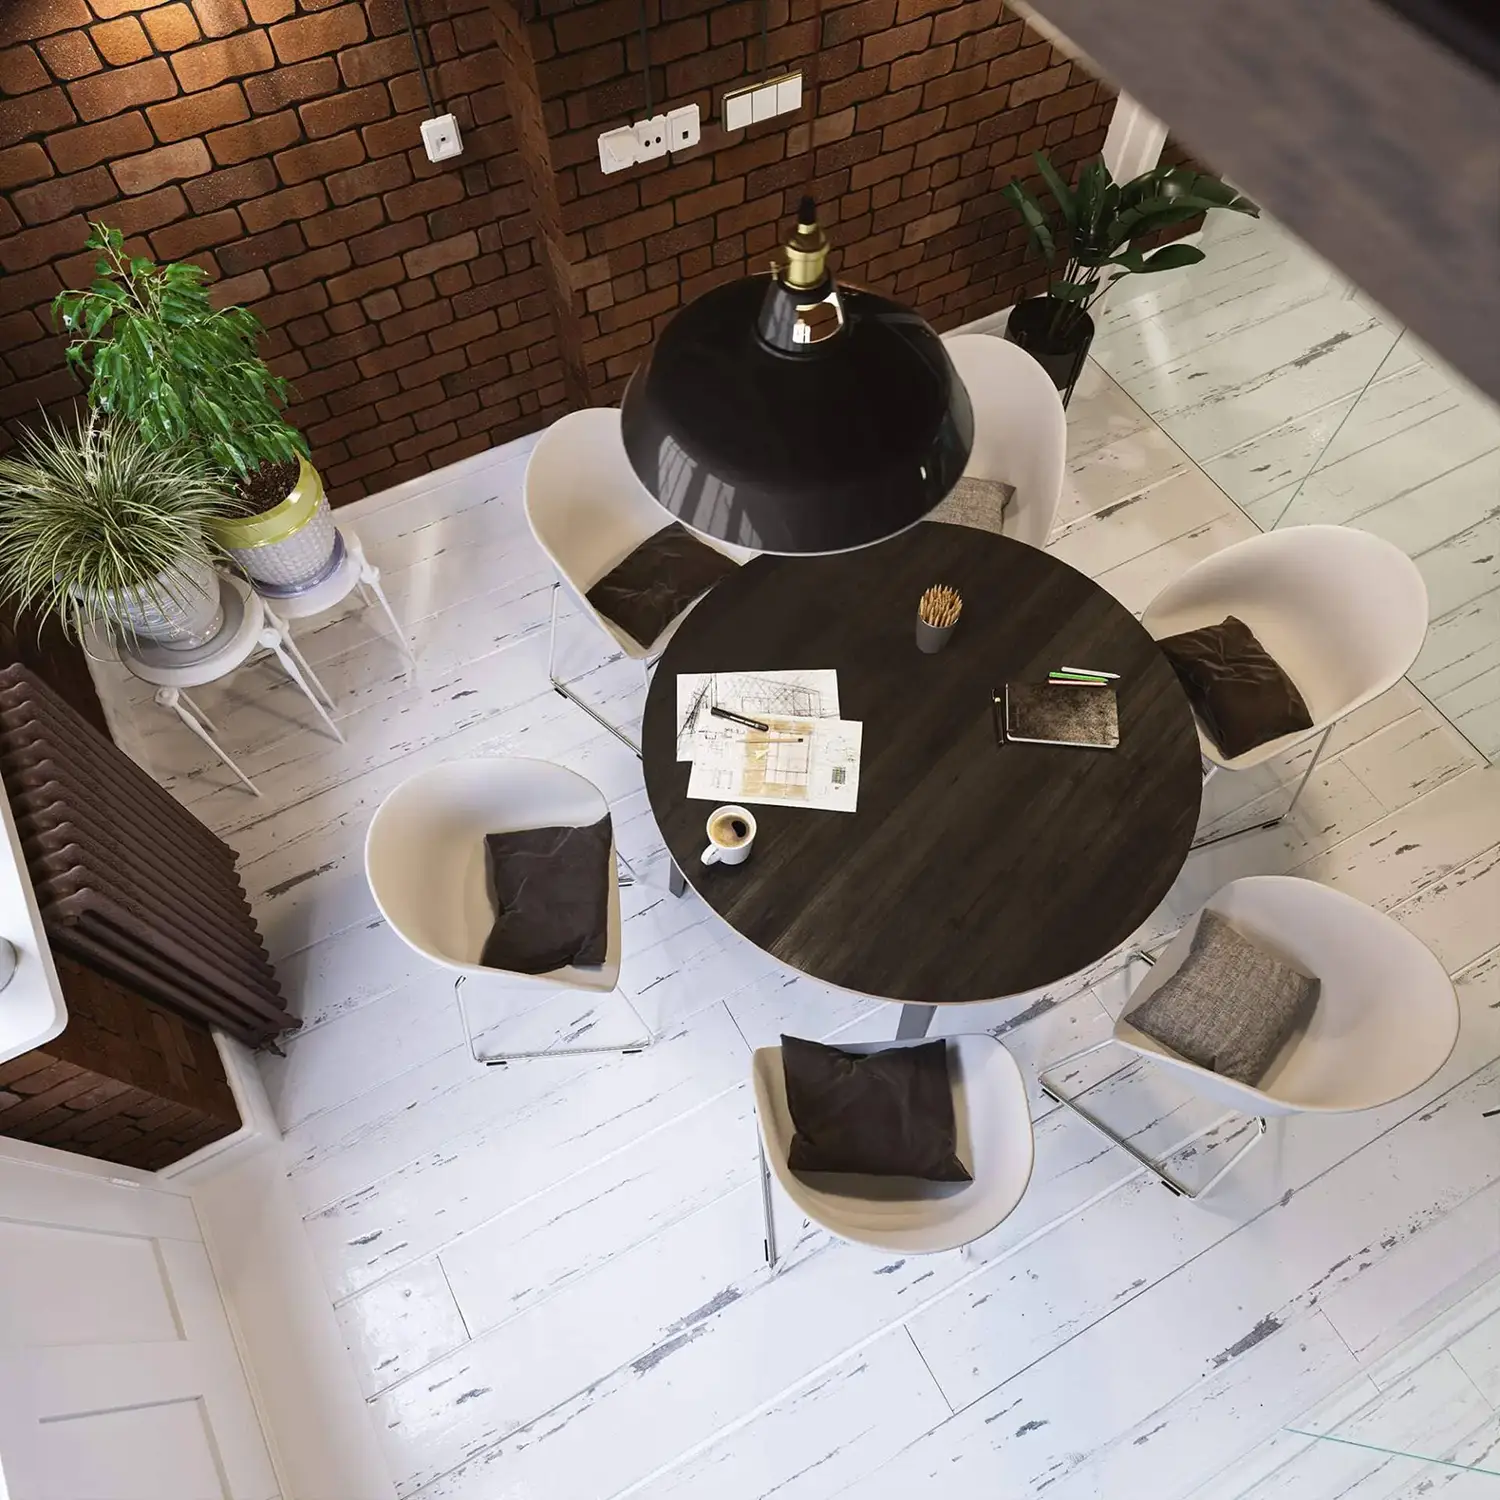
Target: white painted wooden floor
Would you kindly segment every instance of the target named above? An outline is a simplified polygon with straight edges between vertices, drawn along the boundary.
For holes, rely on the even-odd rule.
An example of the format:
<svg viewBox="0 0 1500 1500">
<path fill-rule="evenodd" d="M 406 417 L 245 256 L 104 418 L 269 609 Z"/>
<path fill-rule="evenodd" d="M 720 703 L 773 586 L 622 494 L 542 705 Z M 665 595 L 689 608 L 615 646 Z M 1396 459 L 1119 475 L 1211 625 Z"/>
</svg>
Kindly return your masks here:
<svg viewBox="0 0 1500 1500">
<path fill-rule="evenodd" d="M 1342 726 L 1293 823 L 1195 856 L 1142 938 L 1158 942 L 1220 882 L 1246 871 L 1296 871 L 1383 907 L 1428 941 L 1459 980 L 1464 1030 L 1451 1063 L 1419 1094 L 1367 1115 L 1291 1119 L 1224 1190 L 1199 1205 L 1174 1199 L 1078 1122 L 1035 1094 L 1036 1172 L 1021 1209 L 974 1253 L 902 1260 L 833 1241 L 781 1207 L 779 1272 L 763 1267 L 748 1070 L 750 1050 L 781 1032 L 848 1039 L 892 1036 L 896 1011 L 788 974 L 731 934 L 692 896 L 672 898 L 634 757 L 545 686 L 548 572 L 520 513 L 523 444 L 350 512 L 417 644 L 416 680 L 359 615 L 299 627 L 299 639 L 337 698 L 346 746 L 312 730 L 304 700 L 258 666 L 200 697 L 265 798 L 250 798 L 132 683 L 115 683 L 110 702 L 142 757 L 232 845 L 304 1030 L 262 1068 L 296 1161 L 291 1184 L 400 1494 L 425 1500 L 827 1499 L 1172 1500 L 1218 1477 L 1223 1498 L 1259 1482 L 1282 1427 L 1354 1381 L 1377 1383 L 1381 1357 L 1500 1264 L 1500 1122 L 1480 1118 L 1500 1097 L 1500 774 L 1404 683 Z M 626 892 L 624 987 L 663 1034 L 647 1054 L 478 1068 L 468 1057 L 448 982 L 404 948 L 378 920 L 360 869 L 364 826 L 385 792 L 417 767 L 476 752 L 540 754 L 580 769 L 608 792 L 622 848 L 649 882 Z M 1071 478 L 1055 550 L 1138 610 L 1168 578 L 1255 527 L 1118 385 L 1094 367 L 1073 404 Z M 1105 1035 L 1124 994 L 1122 976 L 1108 962 L 1053 990 L 940 1017 L 942 1026 L 1001 1034 L 1027 1071 Z M 1150 1149 L 1165 1150 L 1215 1123 L 1212 1113 L 1141 1068 L 1104 1062 L 1096 1106 Z M 622 1005 L 567 998 L 496 1023 L 512 1042 L 629 1025 Z M 639 708 L 640 674 L 573 620 L 568 652 L 598 698 L 626 717 Z M 1270 806 L 1299 758 L 1262 776 L 1214 779 L 1210 822 Z M 1179 1153 L 1181 1171 L 1210 1167 L 1245 1127 L 1231 1118 Z M 1275 1494 L 1317 1500 L 1345 1492 L 1317 1465 Z"/>
<path fill-rule="evenodd" d="M 1433 629 L 1412 678 L 1487 757 L 1500 757 L 1500 408 L 1474 391 L 1356 288 L 1273 222 L 1220 214 L 1204 228 L 1205 261 L 1183 273 L 1125 279 L 1101 319 L 1093 355 L 1184 452 L 1262 526 L 1317 523 L 1349 524 L 1384 537 L 1415 558 L 1429 588 Z"/>
</svg>

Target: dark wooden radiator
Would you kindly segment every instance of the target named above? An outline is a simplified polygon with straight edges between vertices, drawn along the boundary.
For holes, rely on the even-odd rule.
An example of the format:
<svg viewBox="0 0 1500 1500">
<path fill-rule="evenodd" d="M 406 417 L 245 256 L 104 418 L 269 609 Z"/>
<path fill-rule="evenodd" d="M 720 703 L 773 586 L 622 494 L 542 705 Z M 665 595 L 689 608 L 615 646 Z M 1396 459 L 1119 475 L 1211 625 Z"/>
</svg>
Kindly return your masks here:
<svg viewBox="0 0 1500 1500">
<path fill-rule="evenodd" d="M 258 1047 L 301 1024 L 287 1011 L 236 872 L 233 852 L 23 665 L 0 669 L 0 769 L 51 945 L 57 950 L 154 1002 Z"/>
<path fill-rule="evenodd" d="M 51 1042 L 0 1065 L 0 1134 L 147 1170 L 158 1170 L 239 1129 L 241 1121 L 218 1051 L 207 1028 L 159 1006 L 59 953 L 54 957 L 70 1017 L 64 1031 Z"/>
</svg>

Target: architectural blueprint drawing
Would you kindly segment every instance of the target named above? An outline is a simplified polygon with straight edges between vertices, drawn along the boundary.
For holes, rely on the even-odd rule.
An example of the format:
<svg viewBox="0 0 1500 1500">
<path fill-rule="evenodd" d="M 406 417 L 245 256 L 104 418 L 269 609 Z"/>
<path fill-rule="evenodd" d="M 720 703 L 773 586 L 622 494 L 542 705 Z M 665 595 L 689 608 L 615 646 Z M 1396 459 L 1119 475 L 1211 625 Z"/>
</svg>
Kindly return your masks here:
<svg viewBox="0 0 1500 1500">
<path fill-rule="evenodd" d="M 709 713 L 711 705 L 763 721 L 771 717 L 837 718 L 839 711 L 837 672 L 830 670 L 771 670 L 760 672 L 680 673 L 677 678 L 677 757 L 680 761 L 694 759 L 694 737 L 699 729 L 726 724 Z"/>
<path fill-rule="evenodd" d="M 834 811 L 854 812 L 857 804 L 862 723 L 856 721 L 766 716 L 767 731 L 751 729 L 712 717 L 695 735 L 687 796 L 718 802 L 789 804 Z"/>
</svg>

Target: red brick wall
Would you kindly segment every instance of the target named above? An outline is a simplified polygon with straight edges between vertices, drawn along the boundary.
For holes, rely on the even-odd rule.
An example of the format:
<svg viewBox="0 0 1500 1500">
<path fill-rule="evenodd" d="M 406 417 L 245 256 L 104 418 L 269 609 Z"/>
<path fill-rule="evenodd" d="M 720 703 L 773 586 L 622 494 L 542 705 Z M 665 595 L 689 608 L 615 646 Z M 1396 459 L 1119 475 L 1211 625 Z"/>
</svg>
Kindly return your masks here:
<svg viewBox="0 0 1500 1500">
<path fill-rule="evenodd" d="M 595 141 L 601 128 L 644 111 L 635 0 L 604 0 L 532 23 L 531 30 L 562 208 L 591 397 L 595 404 L 616 401 L 634 364 L 677 306 L 723 280 L 765 269 L 802 192 L 811 188 L 836 248 L 833 265 L 844 280 L 896 296 L 945 329 L 1008 305 L 1037 281 L 1035 264 L 1023 264 L 1024 233 L 998 191 L 1015 174 L 1031 170 L 1030 151 L 1045 144 L 1062 164 L 1100 150 L 1114 95 L 995 0 L 824 0 L 820 48 L 816 0 L 769 0 L 769 69 L 804 69 L 804 110 L 728 136 L 716 123 L 719 96 L 761 64 L 756 0 L 663 0 L 651 43 L 653 99 L 699 103 L 705 122 L 699 148 L 608 178 L 599 171 Z"/>
<path fill-rule="evenodd" d="M 1064 163 L 1098 151 L 1113 95 L 993 0 L 824 0 L 769 0 L 768 67 L 805 69 L 804 111 L 727 137 L 715 122 L 721 92 L 761 66 L 756 0 L 648 0 L 652 93 L 658 107 L 698 101 L 705 121 L 699 148 L 607 179 L 597 169 L 597 133 L 644 111 L 637 0 L 545 0 L 530 21 L 508 0 L 412 0 L 434 61 L 434 90 L 463 127 L 465 154 L 437 167 L 425 161 L 417 127 L 428 111 L 395 0 L 5 0 L 0 17 L 0 417 L 6 428 L 76 394 L 47 314 L 54 293 L 88 281 L 93 257 L 80 253 L 90 217 L 121 226 L 142 254 L 197 261 L 221 279 L 219 297 L 249 304 L 269 327 L 265 351 L 298 392 L 292 413 L 340 502 L 542 426 L 573 403 L 615 401 L 639 355 L 679 304 L 719 281 L 764 268 L 804 187 L 817 193 L 843 278 L 910 301 L 943 328 L 1007 305 L 1035 277 L 1000 189 L 1043 143 Z"/>
<path fill-rule="evenodd" d="M 428 112 L 397 0 L 171 0 L 6 0 L 0 25 L 0 346 L 5 364 L 0 413 L 8 426 L 74 391 L 46 307 L 56 290 L 88 282 L 93 256 L 79 253 L 91 217 L 122 227 L 139 250 L 160 260 L 192 259 L 222 278 L 220 297 L 249 304 L 269 328 L 265 351 L 298 392 L 291 416 L 306 432 L 336 500 L 348 500 L 529 431 L 565 410 L 550 303 L 535 256 L 489 14 L 483 0 L 420 0 L 434 60 L 433 89 L 462 126 L 465 154 L 438 167 L 425 160 L 417 127 Z"/>
</svg>

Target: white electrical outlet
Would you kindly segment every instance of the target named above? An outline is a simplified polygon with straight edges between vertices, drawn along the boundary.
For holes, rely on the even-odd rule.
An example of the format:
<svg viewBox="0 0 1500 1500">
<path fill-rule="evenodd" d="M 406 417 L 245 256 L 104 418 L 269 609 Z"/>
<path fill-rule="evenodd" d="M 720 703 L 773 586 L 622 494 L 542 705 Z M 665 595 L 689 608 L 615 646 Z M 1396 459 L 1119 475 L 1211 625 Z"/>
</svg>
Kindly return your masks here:
<svg viewBox="0 0 1500 1500">
<path fill-rule="evenodd" d="M 602 133 L 598 139 L 601 172 L 612 175 L 637 163 L 661 158 L 671 151 L 683 150 L 699 143 L 701 134 L 699 106 L 695 103 L 629 126 L 618 127 Z"/>
<path fill-rule="evenodd" d="M 665 115 L 659 114 L 635 124 L 634 131 L 637 140 L 636 161 L 647 161 L 656 159 L 667 154 L 667 120 Z"/>
<path fill-rule="evenodd" d="M 433 163 L 461 155 L 463 147 L 458 122 L 452 113 L 422 121 L 420 131 L 427 157 Z"/>
<path fill-rule="evenodd" d="M 603 133 L 598 138 L 601 171 L 607 175 L 626 169 L 635 164 L 638 157 L 638 144 L 635 129 L 625 125 Z"/>
<path fill-rule="evenodd" d="M 693 103 L 671 111 L 667 116 L 667 131 L 668 149 L 673 152 L 686 149 L 699 143 L 701 137 L 699 105 Z"/>
</svg>

